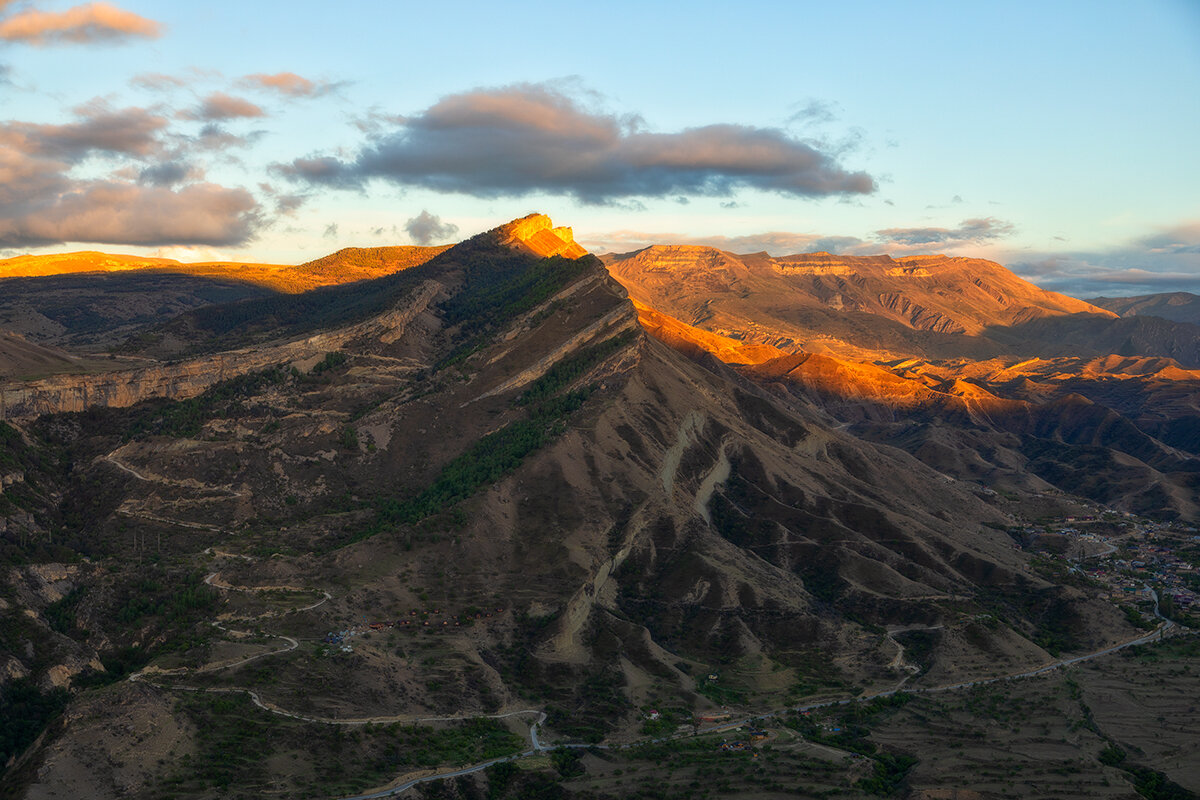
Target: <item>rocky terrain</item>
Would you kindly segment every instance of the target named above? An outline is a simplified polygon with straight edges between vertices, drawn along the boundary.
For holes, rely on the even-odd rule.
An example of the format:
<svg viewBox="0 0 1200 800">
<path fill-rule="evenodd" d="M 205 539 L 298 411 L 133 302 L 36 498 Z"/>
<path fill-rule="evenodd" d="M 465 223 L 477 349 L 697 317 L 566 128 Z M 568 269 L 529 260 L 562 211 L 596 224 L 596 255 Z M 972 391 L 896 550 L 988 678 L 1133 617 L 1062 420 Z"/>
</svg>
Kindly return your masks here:
<svg viewBox="0 0 1200 800">
<path fill-rule="evenodd" d="M 1194 374 L 1167 358 L 1058 360 L 1013 372 L 1012 355 L 988 331 L 1077 314 L 1112 321 L 1112 315 L 981 266 L 981 284 L 961 259 L 768 258 L 666 248 L 667 266 L 644 253 L 605 265 L 542 215 L 530 215 L 372 281 L 203 305 L 141 327 L 118 351 L 146 366 L 7 383 L 3 388 L 0 629 L 5 704 L 29 721 L 5 739 L 5 789 L 13 796 L 159 797 L 245 794 L 348 795 L 422 770 L 514 752 L 513 736 L 571 743 L 626 743 L 697 720 L 1026 672 L 1069 654 L 1092 654 L 1148 636 L 1096 586 L 1047 569 L 1014 533 L 1026 517 L 1084 514 L 1089 487 L 1069 469 L 1124 476 L 1104 502 L 1149 505 L 1149 479 L 1158 479 L 1164 516 L 1194 517 L 1194 457 L 1166 411 L 1137 403 L 1188 405 Z M 810 294 L 789 312 L 780 287 L 796 284 Z M 889 360 L 881 346 L 919 346 L 923 355 Z M 851 334 L 883 320 L 879 335 L 857 343 Z M 821 340 L 815 322 L 846 317 Z M 1113 375 L 1138 382 L 1132 392 L 1113 389 Z M 713 304 L 678 312 L 706 291 Z M 926 288 L 904 294 L 894 284 L 916 281 Z M 962 360 L 977 349 L 993 361 Z"/>
</svg>

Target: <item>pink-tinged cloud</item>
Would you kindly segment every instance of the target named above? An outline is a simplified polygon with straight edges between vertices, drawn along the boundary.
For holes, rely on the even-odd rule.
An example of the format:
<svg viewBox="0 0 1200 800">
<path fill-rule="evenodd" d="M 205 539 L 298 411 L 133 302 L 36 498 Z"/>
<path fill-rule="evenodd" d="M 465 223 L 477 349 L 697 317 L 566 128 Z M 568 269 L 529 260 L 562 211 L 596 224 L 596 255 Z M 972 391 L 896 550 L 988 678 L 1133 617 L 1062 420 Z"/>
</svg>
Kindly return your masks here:
<svg viewBox="0 0 1200 800">
<path fill-rule="evenodd" d="M 539 192 L 571 196 L 585 203 L 604 204 L 635 197 L 726 196 L 746 187 L 800 198 L 869 193 L 877 187 L 869 174 L 845 170 L 833 156 L 778 129 L 734 124 L 714 124 L 671 133 L 647 132 L 639 117 L 596 112 L 551 84 L 521 84 L 448 96 L 415 116 L 395 118 L 390 130 L 371 131 L 370 140 L 352 161 L 318 156 L 296 160 L 279 168 L 284 174 L 313 183 L 356 189 L 372 179 L 482 197 L 517 197 Z"/>
<path fill-rule="evenodd" d="M 166 120 L 138 107 L 116 110 L 95 103 L 76 109 L 77 121 L 62 125 L 44 125 L 21 122 L 0 122 L 0 247 L 32 247 L 69 242 L 144 245 L 236 245 L 251 240 L 263 222 L 259 203 L 247 190 L 197 182 L 203 172 L 196 166 L 178 159 L 182 153 L 162 145 Z M 105 178 L 76 176 L 75 167 L 108 163 L 115 158 L 119 163 Z"/>
<path fill-rule="evenodd" d="M 50 12 L 27 9 L 0 21 L 0 39 L 37 45 L 76 43 L 116 42 L 135 38 L 155 38 L 161 35 L 162 24 L 104 2 L 96 2 L 73 7 L 61 12 Z"/>
<path fill-rule="evenodd" d="M 61 195 L 45 198 L 48 202 L 17 217 L 0 217 L 0 244 L 7 247 L 35 246 L 69 242 L 140 245 L 229 245 L 243 243 L 251 239 L 260 222 L 258 204 L 248 192 L 207 183 L 189 185 L 178 190 L 108 181 L 78 183 Z"/>
<path fill-rule="evenodd" d="M 297 98 L 309 98 L 324 95 L 334 90 L 337 85 L 326 82 L 315 82 L 291 72 L 282 72 L 273 74 L 257 74 L 247 75 L 239 81 L 240 85 L 252 88 L 270 90 L 286 96 Z"/>
<path fill-rule="evenodd" d="M 115 110 L 102 103 L 91 103 L 75 109 L 79 121 L 59 125 L 18 122 L 0 123 L 0 147 L 11 148 L 26 154 L 63 159 L 74 162 L 96 152 L 140 156 L 151 155 L 160 149 L 159 135 L 167 125 L 167 119 L 143 108 L 131 107 Z"/>
<path fill-rule="evenodd" d="M 186 114 L 187 118 L 209 121 L 219 121 L 242 118 L 256 118 L 265 116 L 264 110 L 252 102 L 220 92 L 214 92 L 206 97 L 199 108 Z"/>
</svg>

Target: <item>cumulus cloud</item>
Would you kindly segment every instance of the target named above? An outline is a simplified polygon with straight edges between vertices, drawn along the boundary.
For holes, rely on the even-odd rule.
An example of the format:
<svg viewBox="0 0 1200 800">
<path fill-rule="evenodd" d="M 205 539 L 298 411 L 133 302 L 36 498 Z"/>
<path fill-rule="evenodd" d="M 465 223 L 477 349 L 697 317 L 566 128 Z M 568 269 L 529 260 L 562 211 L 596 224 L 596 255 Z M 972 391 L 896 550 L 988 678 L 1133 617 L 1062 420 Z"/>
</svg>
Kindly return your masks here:
<svg viewBox="0 0 1200 800">
<path fill-rule="evenodd" d="M 250 239 L 258 224 L 258 204 L 247 191 L 208 184 L 193 184 L 178 190 L 107 181 L 85 181 L 63 187 L 65 191 L 38 198 L 38 203 L 12 204 L 0 199 L 0 244 L 6 247 L 27 247 L 69 242 L 89 242 L 138 245 L 229 245 L 242 243 Z"/>
<path fill-rule="evenodd" d="M 519 84 L 447 96 L 419 114 L 403 118 L 371 134 L 365 147 L 351 160 L 320 156 L 298 159 L 279 168 L 286 174 L 308 182 L 346 188 L 359 187 L 372 179 L 482 197 L 516 197 L 538 192 L 571 196 L 585 203 L 606 204 L 633 197 L 729 196 L 739 189 L 750 188 L 803 197 L 870 193 L 876 188 L 873 178 L 864 172 L 848 172 L 832 156 L 778 129 L 732 124 L 714 124 L 665 134 L 647 131 L 639 118 L 591 110 L 553 85 Z"/>
<path fill-rule="evenodd" d="M 160 147 L 159 135 L 167 125 L 167 119 L 144 108 L 132 107 L 114 110 L 102 103 L 91 103 L 75 108 L 77 121 L 58 125 L 17 122 L 0 123 L 0 144 L 19 152 L 74 161 L 97 152 L 144 156 L 156 152 Z"/>
<path fill-rule="evenodd" d="M 409 219 L 405 224 L 405 229 L 411 238 L 416 244 L 426 246 L 439 241 L 444 241 L 454 236 L 459 230 L 458 226 L 451 223 L 443 222 L 440 217 L 430 214 L 427 210 L 423 210 L 418 216 Z"/>
<path fill-rule="evenodd" d="M 889 228 L 876 231 L 875 238 L 881 242 L 893 243 L 906 248 L 934 248 L 965 243 L 981 243 L 1010 236 L 1016 229 L 1011 223 L 991 217 L 964 220 L 957 228 L 923 227 L 911 228 Z"/>
<path fill-rule="evenodd" d="M 166 120 L 140 107 L 112 110 L 100 103 L 76 108 L 76 121 L 59 125 L 37 124 L 17 121 L 0 123 L 0 247 L 26 247 L 71 242 L 148 245 L 236 245 L 251 239 L 261 223 L 260 205 L 248 191 L 206 183 L 189 183 L 178 188 L 171 187 L 199 176 L 195 168 L 161 159 L 166 149 L 161 142 Z M 118 166 L 106 177 L 77 177 L 73 170 L 82 165 L 95 166 L 95 156 L 118 160 Z"/>
<path fill-rule="evenodd" d="M 37 45 L 70 43 L 122 42 L 133 38 L 155 38 L 161 35 L 162 27 L 160 23 L 103 2 L 95 2 L 70 8 L 62 12 L 47 12 L 29 8 L 0 21 L 0 39 Z"/>
<path fill-rule="evenodd" d="M 273 74 L 255 74 L 244 76 L 238 84 L 248 88 L 273 91 L 286 96 L 296 98 L 309 98 L 322 96 L 336 90 L 339 85 L 323 81 L 313 81 L 291 72 L 282 72 Z"/>
<path fill-rule="evenodd" d="M 257 118 L 265 115 L 263 109 L 250 101 L 220 92 L 213 92 L 206 97 L 198 108 L 186 113 L 187 118 L 208 121 L 223 121 L 241 118 Z"/>
</svg>

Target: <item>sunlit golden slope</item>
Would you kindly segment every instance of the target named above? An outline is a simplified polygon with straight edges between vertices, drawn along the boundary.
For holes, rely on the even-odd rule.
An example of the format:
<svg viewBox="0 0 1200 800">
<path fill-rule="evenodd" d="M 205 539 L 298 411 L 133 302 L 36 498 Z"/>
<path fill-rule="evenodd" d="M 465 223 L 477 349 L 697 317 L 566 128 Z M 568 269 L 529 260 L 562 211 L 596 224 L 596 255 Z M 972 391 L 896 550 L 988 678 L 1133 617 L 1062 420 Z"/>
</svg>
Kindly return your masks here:
<svg viewBox="0 0 1200 800">
<path fill-rule="evenodd" d="M 511 222 L 497 229 L 503 244 L 542 257 L 547 257 L 559 255 L 574 259 L 587 254 L 587 250 L 574 241 L 572 227 L 554 227 L 550 218 L 544 214 L 535 213 Z"/>
<path fill-rule="evenodd" d="M 396 246 L 372 248 L 349 248 L 297 266 L 269 264 L 224 262 L 183 263 L 176 260 L 87 251 L 62 254 L 20 256 L 0 261 L 0 278 L 29 277 L 95 272 L 156 271 L 238 280 L 287 293 L 297 293 L 320 287 L 380 277 L 424 263 L 449 247 Z"/>
<path fill-rule="evenodd" d="M 651 247 L 633 254 L 604 256 L 611 273 L 637 300 L 692 325 L 745 341 L 871 360 L 905 355 L 987 357 L 1004 352 L 1004 345 L 987 337 L 994 331 L 1011 329 L 1045 318 L 1081 314 L 1109 320 L 1113 313 L 1067 296 L 1043 290 L 991 261 L 935 255 L 894 259 L 888 256 L 849 257 L 820 253 L 774 257 L 764 253 L 739 255 L 707 247 L 666 245 Z"/>
</svg>

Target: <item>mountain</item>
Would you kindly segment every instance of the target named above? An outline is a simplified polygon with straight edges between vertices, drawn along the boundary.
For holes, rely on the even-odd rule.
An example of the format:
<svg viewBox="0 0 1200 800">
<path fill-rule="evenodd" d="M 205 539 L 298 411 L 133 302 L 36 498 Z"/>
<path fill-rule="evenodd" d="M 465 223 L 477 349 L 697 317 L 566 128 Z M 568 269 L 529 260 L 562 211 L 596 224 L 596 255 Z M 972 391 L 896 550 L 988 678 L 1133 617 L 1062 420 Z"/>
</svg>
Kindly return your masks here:
<svg viewBox="0 0 1200 800">
<path fill-rule="evenodd" d="M 1172 292 L 1126 297 L 1099 297 L 1089 300 L 1093 304 L 1113 312 L 1123 317 L 1148 315 L 1184 323 L 1200 324 L 1200 296 L 1186 292 Z"/>
<path fill-rule="evenodd" d="M 988 357 L 1003 352 L 1005 346 L 988 337 L 991 331 L 1018 327 L 1039 319 L 1090 314 L 1107 319 L 1116 315 L 1078 300 L 1040 289 L 991 261 L 941 256 L 916 256 L 894 259 L 888 256 L 849 257 L 815 253 L 774 258 L 764 254 L 737 255 L 703 246 L 653 246 L 632 254 L 603 257 L 613 276 L 639 301 L 691 325 L 744 341 L 866 359 L 899 355 Z"/>
<path fill-rule="evenodd" d="M 642 736 L 648 708 L 662 708 L 681 722 L 698 713 L 741 712 L 893 688 L 905 675 L 914 687 L 1033 667 L 1059 651 L 1082 652 L 1132 638 L 1131 620 L 1086 582 L 1062 579 L 1015 544 L 1016 514 L 1083 513 L 1071 497 L 1004 498 L 976 483 L 936 470 L 899 446 L 857 435 L 818 400 L 774 386 L 791 351 L 702 331 L 630 300 L 624 287 L 564 229 L 537 214 L 479 235 L 391 276 L 279 300 L 273 296 L 187 312 L 175 324 L 204 335 L 204 351 L 127 374 L 27 383 L 1 430 L 13 479 L 0 497 L 6 560 L 2 671 L 36 710 L 70 702 L 66 715 L 11 769 L 28 797 L 70 793 L 86 782 L 94 797 L 227 794 L 268 785 L 289 796 L 331 786 L 348 795 L 409 769 L 468 760 L 463 754 L 406 759 L 417 745 L 370 749 L 411 729 L 421 742 L 440 742 L 457 716 L 546 713 L 544 736 L 566 742 L 626 741 Z M 816 353 L 799 364 L 837 388 L 843 368 L 883 387 L 916 383 L 894 370 Z M 923 673 L 909 671 L 891 631 L 937 630 L 922 642 Z M 304 719 L 381 721 L 332 738 L 339 726 Z"/>
</svg>

